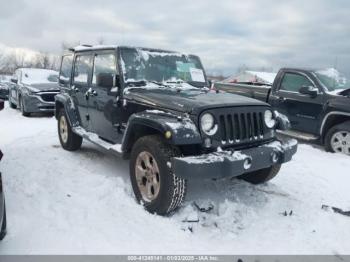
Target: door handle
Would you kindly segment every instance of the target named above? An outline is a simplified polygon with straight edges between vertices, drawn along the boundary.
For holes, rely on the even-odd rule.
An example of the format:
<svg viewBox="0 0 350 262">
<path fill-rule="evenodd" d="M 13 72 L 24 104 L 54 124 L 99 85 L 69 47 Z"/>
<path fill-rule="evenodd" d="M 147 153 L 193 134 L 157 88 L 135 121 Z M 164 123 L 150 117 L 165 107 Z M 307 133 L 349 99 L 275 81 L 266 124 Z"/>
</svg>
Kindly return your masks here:
<svg viewBox="0 0 350 262">
<path fill-rule="evenodd" d="M 89 88 L 86 93 L 85 92 L 86 97 L 93 96 L 97 96 L 97 92 L 91 88 Z"/>
<path fill-rule="evenodd" d="M 78 93 L 79 91 L 79 89 L 75 86 L 73 85 L 71 88 L 73 92 Z"/>
</svg>

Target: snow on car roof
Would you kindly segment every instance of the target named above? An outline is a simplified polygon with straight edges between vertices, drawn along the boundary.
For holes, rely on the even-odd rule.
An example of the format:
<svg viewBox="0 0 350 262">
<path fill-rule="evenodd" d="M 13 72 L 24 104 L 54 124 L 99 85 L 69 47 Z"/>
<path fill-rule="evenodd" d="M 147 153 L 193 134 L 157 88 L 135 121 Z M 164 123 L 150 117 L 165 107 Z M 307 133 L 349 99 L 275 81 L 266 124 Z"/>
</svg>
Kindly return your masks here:
<svg viewBox="0 0 350 262">
<path fill-rule="evenodd" d="M 53 70 L 42 69 L 30 68 L 21 68 L 17 70 L 20 70 L 22 73 L 22 77 L 21 79 L 22 83 L 27 84 L 31 84 L 48 83 L 52 83 L 56 82 L 55 79 L 56 78 L 50 79 L 50 77 L 58 77 L 58 72 Z"/>
<path fill-rule="evenodd" d="M 74 48 L 73 46 L 72 51 L 84 51 L 93 50 L 110 49 L 115 49 L 119 46 L 115 45 L 96 45 L 92 46 L 88 45 L 80 45 L 75 47 Z"/>
<path fill-rule="evenodd" d="M 144 47 L 130 46 L 107 45 L 106 45 L 80 45 L 70 49 L 70 51 L 78 52 L 81 51 L 101 50 L 107 49 L 126 48 L 132 48 L 146 52 L 151 52 L 155 53 L 158 52 L 160 56 L 161 55 L 167 55 L 164 53 L 168 53 L 174 55 L 178 54 L 179 55 L 185 54 L 183 53 L 169 50 L 157 49 Z"/>
</svg>

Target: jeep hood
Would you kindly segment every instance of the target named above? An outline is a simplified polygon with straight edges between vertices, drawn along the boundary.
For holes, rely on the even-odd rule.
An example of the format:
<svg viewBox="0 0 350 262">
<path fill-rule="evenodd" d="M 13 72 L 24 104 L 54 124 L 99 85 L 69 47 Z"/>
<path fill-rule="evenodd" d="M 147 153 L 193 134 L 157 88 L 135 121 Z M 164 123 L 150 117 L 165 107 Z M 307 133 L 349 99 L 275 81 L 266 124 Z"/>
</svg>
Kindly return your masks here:
<svg viewBox="0 0 350 262">
<path fill-rule="evenodd" d="M 178 90 L 174 88 L 154 88 L 150 89 L 146 88 L 130 88 L 124 92 L 124 97 L 129 100 L 148 105 L 157 108 L 162 108 L 192 114 L 198 114 L 204 110 L 214 108 L 244 106 L 269 106 L 269 105 L 261 101 L 246 97 L 229 93 L 212 91 L 197 89 Z"/>
<path fill-rule="evenodd" d="M 31 91 L 34 92 L 51 91 L 59 91 L 59 87 L 57 83 L 45 83 L 43 84 L 32 84 L 28 85 L 27 83 L 26 87 Z"/>
</svg>

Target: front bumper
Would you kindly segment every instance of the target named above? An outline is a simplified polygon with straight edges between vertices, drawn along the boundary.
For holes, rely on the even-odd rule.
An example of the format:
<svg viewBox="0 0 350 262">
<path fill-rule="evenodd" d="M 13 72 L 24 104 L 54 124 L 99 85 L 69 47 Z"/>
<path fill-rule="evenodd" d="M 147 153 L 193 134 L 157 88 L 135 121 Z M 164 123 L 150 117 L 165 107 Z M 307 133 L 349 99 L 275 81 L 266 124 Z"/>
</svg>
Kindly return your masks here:
<svg viewBox="0 0 350 262">
<path fill-rule="evenodd" d="M 235 151 L 222 151 L 198 156 L 182 157 L 172 158 L 172 164 L 173 170 L 176 176 L 186 179 L 206 179 L 230 177 L 235 177 L 243 174 L 270 167 L 277 164 L 281 164 L 290 161 L 297 150 L 297 141 L 294 139 L 285 138 L 287 139 L 280 139 L 257 147 Z"/>
<path fill-rule="evenodd" d="M 54 112 L 55 108 L 55 104 L 54 100 L 53 102 L 44 101 L 41 97 L 40 95 L 34 94 L 29 94 L 24 96 L 23 97 L 25 109 L 25 110 L 30 113 L 45 112 Z"/>
</svg>

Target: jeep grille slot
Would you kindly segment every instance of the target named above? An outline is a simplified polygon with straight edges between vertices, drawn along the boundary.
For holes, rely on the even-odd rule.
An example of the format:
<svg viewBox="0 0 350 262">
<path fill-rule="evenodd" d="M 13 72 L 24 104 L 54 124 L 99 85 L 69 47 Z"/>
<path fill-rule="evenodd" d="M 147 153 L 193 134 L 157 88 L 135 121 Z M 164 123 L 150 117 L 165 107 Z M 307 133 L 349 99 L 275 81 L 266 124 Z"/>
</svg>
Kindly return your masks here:
<svg viewBox="0 0 350 262">
<path fill-rule="evenodd" d="M 219 132 L 221 139 L 222 144 L 227 144 L 240 143 L 252 141 L 257 141 L 263 139 L 265 131 L 264 128 L 263 112 L 246 112 L 244 113 L 233 113 L 223 114 L 219 115 Z"/>
</svg>

